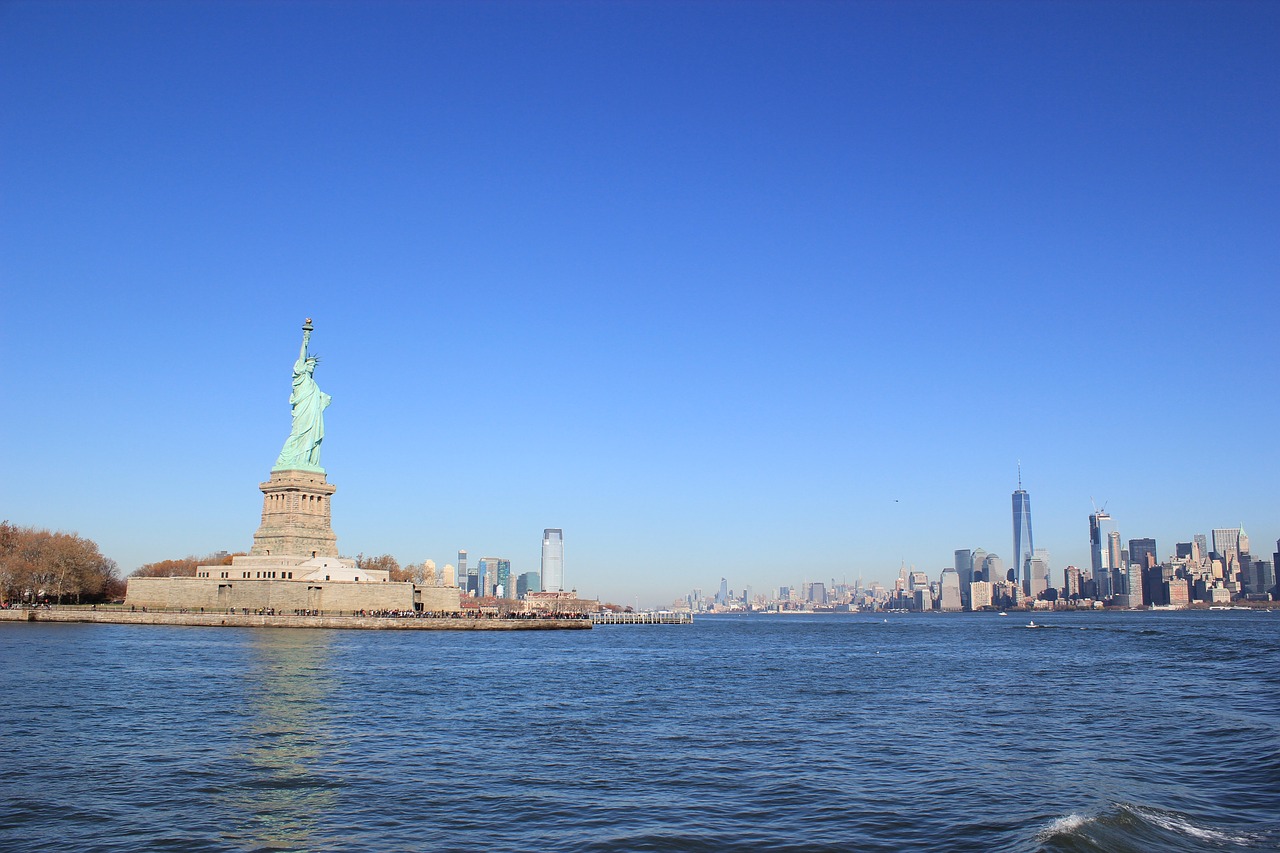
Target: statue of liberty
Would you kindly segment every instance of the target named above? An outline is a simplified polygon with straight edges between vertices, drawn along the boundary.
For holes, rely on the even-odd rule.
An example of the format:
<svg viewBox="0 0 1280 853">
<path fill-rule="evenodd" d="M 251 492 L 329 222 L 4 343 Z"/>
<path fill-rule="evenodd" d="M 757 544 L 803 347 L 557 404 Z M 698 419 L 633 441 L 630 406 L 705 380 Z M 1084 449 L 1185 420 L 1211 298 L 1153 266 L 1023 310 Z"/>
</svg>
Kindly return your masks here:
<svg viewBox="0 0 1280 853">
<path fill-rule="evenodd" d="M 307 318 L 303 326 L 303 338 L 299 356 L 293 367 L 292 391 L 289 399 L 292 409 L 292 430 L 272 470 L 307 470 L 323 473 L 324 469 L 320 467 L 320 450 L 324 435 L 323 412 L 330 405 L 331 397 L 320 390 L 312 375 L 320 358 L 308 354 L 308 346 L 313 328 L 311 318 Z"/>
</svg>

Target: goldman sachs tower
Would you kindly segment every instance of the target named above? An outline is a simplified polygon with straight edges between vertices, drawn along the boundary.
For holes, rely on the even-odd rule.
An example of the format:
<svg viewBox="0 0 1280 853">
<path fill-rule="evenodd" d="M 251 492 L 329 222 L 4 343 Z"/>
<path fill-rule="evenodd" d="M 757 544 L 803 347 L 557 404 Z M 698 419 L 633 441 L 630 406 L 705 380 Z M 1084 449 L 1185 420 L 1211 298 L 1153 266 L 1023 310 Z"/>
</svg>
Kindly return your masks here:
<svg viewBox="0 0 1280 853">
<path fill-rule="evenodd" d="M 1014 558 L 1013 565 L 1014 579 L 1024 590 L 1029 592 L 1029 578 L 1027 574 L 1027 562 L 1035 553 L 1032 532 L 1030 499 L 1028 494 L 1022 487 L 1019 463 L 1018 474 L 1018 488 L 1012 495 L 1012 511 Z"/>
</svg>

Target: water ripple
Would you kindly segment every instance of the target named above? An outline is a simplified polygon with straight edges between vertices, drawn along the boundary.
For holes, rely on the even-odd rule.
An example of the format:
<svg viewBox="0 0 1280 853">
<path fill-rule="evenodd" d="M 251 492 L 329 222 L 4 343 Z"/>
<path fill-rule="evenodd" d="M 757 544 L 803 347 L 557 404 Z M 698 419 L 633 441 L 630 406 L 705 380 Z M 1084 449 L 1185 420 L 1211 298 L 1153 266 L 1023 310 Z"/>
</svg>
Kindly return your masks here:
<svg viewBox="0 0 1280 853">
<path fill-rule="evenodd" d="M 4 772 L 0 779 L 0 849 L 263 851 L 308 850 L 789 851 L 1012 851 L 1275 850 L 1280 812 L 1280 697 L 1271 674 L 1280 644 L 1280 619 L 1164 614 L 1046 614 L 1044 632 L 990 617 L 754 617 L 703 619 L 693 625 L 517 635 L 190 629 L 128 626 L 0 625 L 0 699 Z"/>
</svg>

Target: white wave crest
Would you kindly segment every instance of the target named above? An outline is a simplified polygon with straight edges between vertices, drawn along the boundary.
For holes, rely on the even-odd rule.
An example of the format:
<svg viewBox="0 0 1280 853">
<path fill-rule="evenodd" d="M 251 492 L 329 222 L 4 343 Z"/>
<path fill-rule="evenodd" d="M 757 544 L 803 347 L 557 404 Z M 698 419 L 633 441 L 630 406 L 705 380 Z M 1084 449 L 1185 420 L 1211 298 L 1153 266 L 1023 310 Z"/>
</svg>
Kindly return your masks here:
<svg viewBox="0 0 1280 853">
<path fill-rule="evenodd" d="M 1054 836 L 1073 832 L 1081 826 L 1094 818 L 1073 813 L 1056 819 L 1036 833 L 1039 840 L 1044 841 Z"/>
<path fill-rule="evenodd" d="M 1244 845 L 1249 844 L 1253 839 L 1246 835 L 1233 834 L 1197 825 L 1187 819 L 1171 813 L 1158 811 L 1130 805 L 1129 810 L 1143 819 L 1172 832 L 1206 841 Z"/>
</svg>

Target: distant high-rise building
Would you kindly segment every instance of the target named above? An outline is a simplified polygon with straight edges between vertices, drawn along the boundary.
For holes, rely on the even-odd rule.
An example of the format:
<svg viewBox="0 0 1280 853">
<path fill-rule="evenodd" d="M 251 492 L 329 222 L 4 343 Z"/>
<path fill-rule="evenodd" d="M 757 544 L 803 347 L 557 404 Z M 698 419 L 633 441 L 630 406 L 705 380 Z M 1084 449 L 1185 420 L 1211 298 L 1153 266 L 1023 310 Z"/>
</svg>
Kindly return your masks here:
<svg viewBox="0 0 1280 853">
<path fill-rule="evenodd" d="M 1128 607 L 1140 608 L 1145 606 L 1145 602 L 1143 576 L 1144 568 L 1141 564 L 1135 562 L 1128 564 L 1126 591 Z M 1151 567 L 1147 567 L 1146 571 L 1150 571 Z"/>
<path fill-rule="evenodd" d="M 1280 600 L 1280 579 L 1277 579 L 1277 575 L 1280 575 L 1280 539 L 1278 539 L 1276 546 L 1277 550 L 1273 554 L 1272 567 L 1273 571 L 1271 587 L 1267 590 L 1271 595 L 1273 600 Z"/>
<path fill-rule="evenodd" d="M 992 605 L 992 587 L 991 583 L 984 581 L 975 581 L 970 588 L 971 609 L 978 610 Z"/>
<path fill-rule="evenodd" d="M 1240 590 L 1240 578 L 1242 567 L 1242 554 L 1248 553 L 1241 547 L 1242 527 L 1232 529 L 1212 529 L 1214 553 L 1221 559 L 1224 579 L 1228 588 L 1235 592 Z M 1248 541 L 1246 536 L 1243 543 L 1247 549 Z"/>
<path fill-rule="evenodd" d="M 1196 546 L 1198 558 L 1203 558 L 1209 555 L 1209 549 L 1207 543 L 1207 537 L 1203 534 L 1195 534 L 1193 537 L 1193 544 Z"/>
<path fill-rule="evenodd" d="M 1027 573 L 1025 591 L 1029 598 L 1036 599 L 1040 597 L 1048 590 L 1050 573 L 1049 556 L 1047 549 L 1036 549 L 1033 555 L 1026 560 Z"/>
<path fill-rule="evenodd" d="M 541 558 L 541 582 L 543 591 L 552 592 L 558 592 L 563 591 L 564 545 L 562 529 L 545 529 L 543 534 Z"/>
<path fill-rule="evenodd" d="M 505 558 L 489 557 L 482 557 L 479 562 L 479 590 L 478 595 L 486 596 L 510 597 L 512 591 L 510 577 L 511 561 Z"/>
<path fill-rule="evenodd" d="M 479 589 L 478 595 L 483 597 L 493 595 L 497 579 L 497 571 L 499 558 L 493 557 L 481 557 L 478 563 Z"/>
<path fill-rule="evenodd" d="M 940 609 L 944 611 L 959 611 L 963 608 L 961 597 L 960 574 L 953 568 L 947 568 L 941 574 Z"/>
<path fill-rule="evenodd" d="M 1250 559 L 1242 571 L 1242 593 L 1256 600 L 1265 594 L 1269 597 L 1270 588 L 1274 585 L 1272 562 L 1271 561 Z"/>
<path fill-rule="evenodd" d="M 958 576 L 962 603 L 963 607 L 969 607 L 970 584 L 974 581 L 974 568 L 972 552 L 968 549 L 959 549 L 954 551 L 954 568 Z"/>
<path fill-rule="evenodd" d="M 1213 551 L 1226 561 L 1239 554 L 1240 529 L 1235 528 L 1231 529 L 1212 529 Z"/>
<path fill-rule="evenodd" d="M 1118 531 L 1113 530 L 1108 532 L 1108 539 L 1109 561 L 1112 568 L 1123 570 L 1126 568 L 1121 547 L 1121 538 Z"/>
<path fill-rule="evenodd" d="M 720 580 L 720 586 L 715 598 L 715 603 L 722 606 L 727 605 L 729 596 L 726 578 L 722 577 Z"/>
<path fill-rule="evenodd" d="M 1239 554 L 1250 554 L 1249 538 L 1242 525 L 1238 529 L 1237 549 Z"/>
<path fill-rule="evenodd" d="M 1077 567 L 1073 565 L 1068 565 L 1064 571 L 1064 596 L 1067 598 L 1079 598 L 1082 594 L 1082 585 L 1081 570 Z"/>
<path fill-rule="evenodd" d="M 1098 598 L 1104 600 L 1112 597 L 1111 567 L 1109 545 L 1104 527 L 1110 523 L 1112 517 L 1103 510 L 1096 510 L 1089 518 L 1091 558 L 1091 570 Z"/>
<path fill-rule="evenodd" d="M 971 558 L 975 580 L 991 581 L 985 575 L 985 562 L 988 552 L 981 548 L 973 549 Z"/>
<path fill-rule="evenodd" d="M 518 576 L 517 583 L 517 598 L 522 598 L 530 592 L 540 592 L 540 574 L 537 572 L 526 572 Z"/>
<path fill-rule="evenodd" d="M 458 555 L 458 559 L 456 571 L 457 572 L 458 586 L 465 588 L 468 575 L 467 554 L 467 550 L 459 550 Z"/>
<path fill-rule="evenodd" d="M 997 554 L 992 553 L 984 555 L 983 564 L 983 573 L 984 579 L 993 584 L 1006 582 L 1007 578 L 1003 562 Z"/>
<path fill-rule="evenodd" d="M 1199 560 L 1199 555 L 1194 553 L 1196 549 L 1194 543 L 1190 542 L 1184 543 L 1179 542 L 1175 546 L 1175 558 L 1180 559 L 1193 559 L 1197 564 Z M 1131 553 L 1133 550 L 1133 542 L 1131 539 L 1130 546 Z"/>
<path fill-rule="evenodd" d="M 1153 568 L 1157 563 L 1157 551 L 1155 539 L 1148 538 L 1132 539 L 1128 541 L 1128 562 L 1135 563 L 1145 569 Z"/>
<path fill-rule="evenodd" d="M 1013 559 L 1014 580 L 1023 584 L 1024 590 L 1030 594 L 1026 572 L 1026 563 L 1034 554 L 1029 494 L 1022 487 L 1019 465 L 1018 488 L 1012 495 L 1013 541 L 1014 546 Z"/>
</svg>

